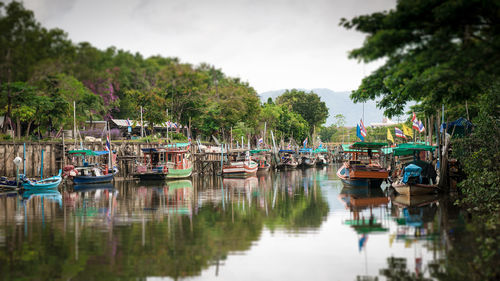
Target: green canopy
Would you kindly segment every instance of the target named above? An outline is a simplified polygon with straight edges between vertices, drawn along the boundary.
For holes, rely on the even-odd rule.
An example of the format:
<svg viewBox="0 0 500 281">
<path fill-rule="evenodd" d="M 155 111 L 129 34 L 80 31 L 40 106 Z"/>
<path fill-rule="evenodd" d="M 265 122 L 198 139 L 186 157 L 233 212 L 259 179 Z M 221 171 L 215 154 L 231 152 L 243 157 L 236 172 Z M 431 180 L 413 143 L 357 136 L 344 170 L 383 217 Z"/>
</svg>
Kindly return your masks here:
<svg viewBox="0 0 500 281">
<path fill-rule="evenodd" d="M 69 154 L 73 154 L 77 156 L 99 156 L 105 154 L 106 154 L 109 152 L 103 153 L 101 151 L 97 151 L 87 150 L 81 149 L 83 150 L 72 150 L 68 151 Z"/>
<path fill-rule="evenodd" d="M 171 144 L 168 144 L 164 147 L 173 148 L 182 148 L 186 147 L 190 145 L 190 143 L 175 143 Z"/>
<path fill-rule="evenodd" d="M 351 149 L 352 145 L 350 144 L 342 144 L 343 151 L 346 152 L 360 152 L 360 149 L 352 148 Z M 373 153 L 377 153 L 380 151 L 377 149 L 372 150 Z"/>
<path fill-rule="evenodd" d="M 325 153 L 329 151 L 325 148 L 319 148 L 314 150 L 313 149 L 313 153 Z"/>
<path fill-rule="evenodd" d="M 380 149 L 380 148 L 388 145 L 388 143 L 378 142 L 357 142 L 353 144 L 352 144 L 350 148 L 355 149 Z"/>
<path fill-rule="evenodd" d="M 267 152 L 271 150 L 269 149 L 257 149 L 255 150 L 250 150 L 251 155 L 252 154 L 256 154 L 262 152 Z"/>
<path fill-rule="evenodd" d="M 393 149 L 394 155 L 395 156 L 413 155 L 414 151 L 433 151 L 437 148 L 435 146 L 425 145 L 427 144 L 411 143 L 402 143 L 397 147 Z"/>
</svg>

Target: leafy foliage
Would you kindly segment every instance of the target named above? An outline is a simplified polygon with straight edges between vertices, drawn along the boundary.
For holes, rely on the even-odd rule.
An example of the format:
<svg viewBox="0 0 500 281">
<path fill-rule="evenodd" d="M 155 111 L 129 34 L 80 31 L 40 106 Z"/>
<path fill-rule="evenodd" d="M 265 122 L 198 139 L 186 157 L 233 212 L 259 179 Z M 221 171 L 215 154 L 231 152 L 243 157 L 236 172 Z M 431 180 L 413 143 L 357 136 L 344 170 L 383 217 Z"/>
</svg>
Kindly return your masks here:
<svg viewBox="0 0 500 281">
<path fill-rule="evenodd" d="M 475 100 L 498 76 L 500 69 L 500 45 L 498 17 L 500 6 L 499 1 L 455 1 L 451 0 L 443 1 L 434 0 L 422 1 L 400 0 L 394 10 L 355 17 L 351 20 L 342 19 L 339 25 L 368 34 L 363 46 L 350 52 L 350 57 L 368 62 L 384 58 L 386 63 L 364 79 L 361 85 L 350 97 L 356 102 L 382 97 L 378 106 L 386 109 L 385 114 L 390 117 L 402 114 L 404 106 L 408 101 L 418 101 L 429 111 L 443 103 L 449 105 L 463 104 L 465 100 Z"/>
</svg>

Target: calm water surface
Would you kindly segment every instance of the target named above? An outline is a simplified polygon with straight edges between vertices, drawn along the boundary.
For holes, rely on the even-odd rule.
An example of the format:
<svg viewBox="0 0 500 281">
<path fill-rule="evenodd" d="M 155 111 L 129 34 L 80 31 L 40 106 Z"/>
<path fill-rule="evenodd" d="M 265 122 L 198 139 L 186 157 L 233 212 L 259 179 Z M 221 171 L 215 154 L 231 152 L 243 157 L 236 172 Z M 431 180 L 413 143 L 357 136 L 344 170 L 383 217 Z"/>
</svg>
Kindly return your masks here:
<svg viewBox="0 0 500 281">
<path fill-rule="evenodd" d="M 88 186 L 78 190 L 71 186 L 62 186 L 59 191 L 48 193 L 2 194 L 0 200 L 0 280 L 107 280 L 112 279 L 161 280 L 390 280 L 394 276 L 408 280 L 419 276 L 431 279 L 443 270 L 456 219 L 449 199 L 430 196 L 411 198 L 388 196 L 384 185 L 378 189 L 345 187 L 335 175 L 335 166 L 325 168 L 289 171 L 246 179 L 221 179 L 209 177 L 167 182 L 119 182 L 97 188 Z"/>
</svg>

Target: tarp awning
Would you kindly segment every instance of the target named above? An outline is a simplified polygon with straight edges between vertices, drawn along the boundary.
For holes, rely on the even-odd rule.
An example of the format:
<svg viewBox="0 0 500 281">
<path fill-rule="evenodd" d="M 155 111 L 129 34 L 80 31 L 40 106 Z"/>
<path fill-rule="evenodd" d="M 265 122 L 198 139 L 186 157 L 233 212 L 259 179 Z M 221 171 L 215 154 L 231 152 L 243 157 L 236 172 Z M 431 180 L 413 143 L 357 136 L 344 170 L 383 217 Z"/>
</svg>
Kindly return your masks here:
<svg viewBox="0 0 500 281">
<path fill-rule="evenodd" d="M 350 148 L 355 149 L 379 149 L 383 147 L 388 145 L 388 143 L 380 142 L 356 142 L 350 146 Z"/>
<path fill-rule="evenodd" d="M 393 149 L 394 156 L 398 156 L 411 155 L 416 151 L 433 151 L 437 148 L 435 146 L 425 145 L 426 144 L 410 143 L 402 143 L 397 147 Z"/>
<path fill-rule="evenodd" d="M 97 156 L 106 155 L 110 152 L 106 151 L 97 151 L 87 150 L 81 149 L 83 150 L 72 150 L 68 151 L 69 154 L 73 154 L 77 156 Z"/>
</svg>

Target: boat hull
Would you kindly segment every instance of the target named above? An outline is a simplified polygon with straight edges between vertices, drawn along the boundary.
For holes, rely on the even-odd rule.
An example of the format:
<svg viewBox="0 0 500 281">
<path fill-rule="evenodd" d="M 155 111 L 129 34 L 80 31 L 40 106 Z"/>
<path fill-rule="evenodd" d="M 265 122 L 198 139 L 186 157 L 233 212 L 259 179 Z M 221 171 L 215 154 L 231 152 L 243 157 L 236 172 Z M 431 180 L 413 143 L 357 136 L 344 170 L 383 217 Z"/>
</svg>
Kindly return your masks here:
<svg viewBox="0 0 500 281">
<path fill-rule="evenodd" d="M 249 165 L 245 162 L 235 162 L 237 163 L 232 163 L 228 165 L 224 165 L 222 173 L 223 177 L 234 177 L 239 178 L 244 177 L 255 176 L 257 172 L 258 168 L 258 167 L 257 163 L 251 161 Z"/>
<path fill-rule="evenodd" d="M 191 167 L 184 169 L 174 169 L 170 168 L 168 171 L 168 174 L 166 174 L 166 178 L 171 179 L 177 179 L 190 177 L 192 173 L 193 168 L 191 165 Z"/>
<path fill-rule="evenodd" d="M 100 176 L 74 176 L 73 179 L 73 183 L 76 184 L 89 184 L 106 183 L 110 183 L 113 179 L 117 171 L 115 171 L 115 172 Z"/>
<path fill-rule="evenodd" d="M 416 184 L 409 184 L 397 183 L 392 185 L 394 189 L 395 189 L 397 193 L 405 195 L 417 195 L 428 194 L 437 193 L 438 189 L 436 185 Z"/>
<path fill-rule="evenodd" d="M 350 175 L 351 174 L 348 168 L 344 165 L 342 165 L 337 171 L 337 177 L 339 177 L 344 185 L 346 185 L 356 187 L 380 187 L 381 184 L 386 177 L 381 176 L 380 178 L 351 178 Z"/>
<path fill-rule="evenodd" d="M 52 177 L 37 181 L 27 181 L 23 182 L 23 189 L 28 190 L 33 190 L 50 189 L 54 189 L 58 187 L 62 180 L 61 172 L 63 172 L 60 170 L 58 175 Z"/>
</svg>

